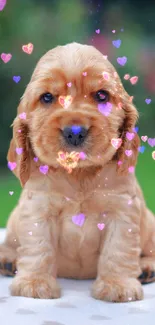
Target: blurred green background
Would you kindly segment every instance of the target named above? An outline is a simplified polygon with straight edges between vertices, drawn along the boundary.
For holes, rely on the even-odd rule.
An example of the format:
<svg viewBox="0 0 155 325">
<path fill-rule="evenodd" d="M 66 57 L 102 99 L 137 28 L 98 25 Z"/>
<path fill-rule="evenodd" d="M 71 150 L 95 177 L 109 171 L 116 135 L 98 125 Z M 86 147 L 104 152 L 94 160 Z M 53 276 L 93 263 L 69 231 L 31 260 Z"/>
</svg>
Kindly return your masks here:
<svg viewBox="0 0 155 325">
<path fill-rule="evenodd" d="M 139 111 L 140 117 L 138 125 L 139 129 L 139 136 L 146 135 L 150 138 L 155 138 L 155 44 L 154 40 L 155 36 L 155 1 L 130 1 L 124 0 L 120 1 L 114 0 L 103 1 L 72 0 L 8 0 L 6 6 L 0 13 L 0 49 L 1 53 L 12 53 L 12 58 L 8 63 L 4 63 L 0 58 L 0 100 L 1 118 L 0 137 L 1 141 L 0 150 L 0 227 L 5 227 L 8 216 L 18 200 L 21 189 L 18 181 L 7 168 L 6 156 L 12 134 L 10 126 L 16 115 L 16 111 L 19 100 L 23 93 L 38 59 L 47 51 L 53 47 L 74 41 L 93 45 L 97 47 L 103 54 L 108 56 L 120 75 L 125 88 L 131 96 L 134 96 L 134 102 Z M 155 149 L 146 142 L 141 141 L 141 146 L 145 147 L 143 153 L 139 153 L 138 165 L 136 171 L 138 179 L 142 187 L 148 206 L 155 212 L 155 160 L 152 159 L 152 153 Z M 27 54 L 22 51 L 22 46 L 31 42 L 35 46 L 31 55 Z M 124 74 L 130 74 L 130 77 L 138 76 L 138 82 L 133 86 L 129 80 L 124 79 Z M 129 59 L 124 67 L 120 66 L 117 62 L 117 57 L 125 56 Z M 121 39 L 121 46 L 117 49 L 112 43 L 112 41 Z M 17 83 L 13 80 L 13 76 L 20 76 L 21 80 Z M 146 104 L 145 99 L 151 99 L 151 104 Z"/>
</svg>

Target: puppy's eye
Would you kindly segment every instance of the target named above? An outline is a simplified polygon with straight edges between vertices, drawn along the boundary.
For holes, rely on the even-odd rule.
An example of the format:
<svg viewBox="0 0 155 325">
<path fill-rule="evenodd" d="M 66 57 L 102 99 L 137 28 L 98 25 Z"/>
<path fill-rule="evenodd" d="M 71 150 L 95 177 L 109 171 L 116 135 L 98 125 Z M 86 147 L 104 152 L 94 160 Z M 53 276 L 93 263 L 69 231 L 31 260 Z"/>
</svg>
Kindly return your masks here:
<svg viewBox="0 0 155 325">
<path fill-rule="evenodd" d="M 48 104 L 48 103 L 52 103 L 54 99 L 53 95 L 49 93 L 46 93 L 42 95 L 41 96 L 40 98 L 41 102 Z"/>
<path fill-rule="evenodd" d="M 109 99 L 109 95 L 106 91 L 102 90 L 98 90 L 100 91 L 96 92 L 95 96 L 95 100 L 98 102 L 102 103 L 106 103 Z"/>
</svg>

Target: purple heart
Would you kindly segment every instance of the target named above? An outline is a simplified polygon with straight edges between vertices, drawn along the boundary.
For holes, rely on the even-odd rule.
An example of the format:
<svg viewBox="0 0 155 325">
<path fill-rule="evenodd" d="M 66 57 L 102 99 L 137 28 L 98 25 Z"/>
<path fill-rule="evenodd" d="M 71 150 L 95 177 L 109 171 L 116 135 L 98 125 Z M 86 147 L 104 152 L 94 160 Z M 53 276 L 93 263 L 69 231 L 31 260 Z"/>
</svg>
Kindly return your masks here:
<svg viewBox="0 0 155 325">
<path fill-rule="evenodd" d="M 82 129 L 81 126 L 75 125 L 74 124 L 71 128 L 72 132 L 76 135 L 76 134 L 80 133 L 81 129 Z"/>
<path fill-rule="evenodd" d="M 155 145 L 155 138 L 149 138 L 148 140 L 148 144 L 152 147 L 154 147 Z"/>
<path fill-rule="evenodd" d="M 98 108 L 99 112 L 106 116 L 108 116 L 110 113 L 112 109 L 112 104 L 109 102 L 105 103 L 102 103 L 98 104 Z"/>
<path fill-rule="evenodd" d="M 133 130 L 134 132 L 138 133 L 139 127 L 137 126 L 138 127 L 134 127 Z"/>
<path fill-rule="evenodd" d="M 138 150 L 140 153 L 144 153 L 145 149 L 145 146 L 140 146 L 138 149 Z"/>
<path fill-rule="evenodd" d="M 145 99 L 145 101 L 148 105 L 149 104 L 151 103 L 151 99 Z"/>
<path fill-rule="evenodd" d="M 122 66 L 124 66 L 125 65 L 127 61 L 127 57 L 123 56 L 124 57 L 119 57 L 117 58 L 117 62 Z"/>
<path fill-rule="evenodd" d="M 47 174 L 49 167 L 47 165 L 43 165 L 39 167 L 40 172 L 45 175 L 46 174 Z"/>
<path fill-rule="evenodd" d="M 21 77 L 19 76 L 13 76 L 13 80 L 17 83 L 20 81 Z"/>
<path fill-rule="evenodd" d="M 38 157 L 34 157 L 33 159 L 36 163 L 38 161 Z"/>
<path fill-rule="evenodd" d="M 16 148 L 16 152 L 18 155 L 22 154 L 23 150 L 23 148 Z"/>
<path fill-rule="evenodd" d="M 121 40 L 119 39 L 117 40 L 112 41 L 112 44 L 117 48 L 119 48 L 121 44 Z"/>
<path fill-rule="evenodd" d="M 81 227 L 84 223 L 85 219 L 85 215 L 82 213 L 79 214 L 74 216 L 72 216 L 72 219 L 73 223 Z"/>
<path fill-rule="evenodd" d="M 17 166 L 16 162 L 10 162 L 9 160 L 7 167 L 8 165 L 8 167 L 12 172 Z"/>
</svg>

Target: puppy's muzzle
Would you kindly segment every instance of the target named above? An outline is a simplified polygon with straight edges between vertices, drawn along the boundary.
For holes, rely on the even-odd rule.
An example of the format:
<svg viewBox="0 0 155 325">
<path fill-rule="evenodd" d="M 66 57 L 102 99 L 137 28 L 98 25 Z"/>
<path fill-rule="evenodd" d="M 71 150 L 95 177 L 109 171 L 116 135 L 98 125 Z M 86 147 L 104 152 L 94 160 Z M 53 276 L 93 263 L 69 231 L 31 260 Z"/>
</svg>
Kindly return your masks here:
<svg viewBox="0 0 155 325">
<path fill-rule="evenodd" d="M 85 127 L 77 125 L 72 125 L 74 126 L 68 126 L 64 128 L 62 133 L 64 138 L 67 143 L 68 144 L 75 147 L 80 146 L 84 141 L 87 135 L 88 131 Z"/>
</svg>

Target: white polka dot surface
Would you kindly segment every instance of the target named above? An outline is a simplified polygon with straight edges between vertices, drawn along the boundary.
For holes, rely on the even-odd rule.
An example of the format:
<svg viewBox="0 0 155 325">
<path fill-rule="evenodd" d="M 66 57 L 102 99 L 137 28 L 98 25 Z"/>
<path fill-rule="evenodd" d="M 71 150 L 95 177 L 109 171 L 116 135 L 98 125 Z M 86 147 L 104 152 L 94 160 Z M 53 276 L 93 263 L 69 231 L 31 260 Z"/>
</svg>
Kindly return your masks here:
<svg viewBox="0 0 155 325">
<path fill-rule="evenodd" d="M 122 303 L 117 304 L 104 302 L 93 299 L 90 295 L 90 289 L 93 281 L 81 281 L 62 279 L 58 279 L 59 282 L 62 288 L 62 296 L 60 299 L 44 300 L 20 297 L 11 297 L 10 295 L 9 288 L 12 278 L 4 277 L 0 276 L 0 324 L 5 325 L 75 325 L 135 325 L 155 325 L 155 284 L 144 285 L 144 300 L 136 302 Z M 3 241 L 5 234 L 5 230 L 0 230 L 0 241 Z"/>
</svg>

